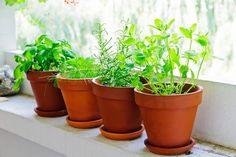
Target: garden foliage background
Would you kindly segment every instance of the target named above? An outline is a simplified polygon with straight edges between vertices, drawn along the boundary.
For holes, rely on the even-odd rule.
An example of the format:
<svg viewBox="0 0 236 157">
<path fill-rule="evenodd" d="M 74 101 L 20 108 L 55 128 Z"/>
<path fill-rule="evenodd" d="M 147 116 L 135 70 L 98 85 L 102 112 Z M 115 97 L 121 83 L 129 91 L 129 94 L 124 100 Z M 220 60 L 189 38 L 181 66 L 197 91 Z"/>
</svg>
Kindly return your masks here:
<svg viewBox="0 0 236 157">
<path fill-rule="evenodd" d="M 173 18 L 176 18 L 175 26 L 183 25 L 188 26 L 194 23 L 198 23 L 199 30 L 203 32 L 208 31 L 211 43 L 212 51 L 214 58 L 205 65 L 205 70 L 203 70 L 202 77 L 213 80 L 228 82 L 236 82 L 236 37 L 235 33 L 236 23 L 236 17 L 234 13 L 236 9 L 236 0 L 162 0 L 79 0 L 78 5 L 69 5 L 64 2 L 64 0 L 48 0 L 42 3 L 35 0 L 30 0 L 18 7 L 16 14 L 16 21 L 17 43 L 19 49 L 23 49 L 25 44 L 34 40 L 39 34 L 46 33 L 56 39 L 64 38 L 71 42 L 74 48 L 86 55 L 92 55 L 96 50 L 96 41 L 93 35 L 97 22 L 105 23 L 108 31 L 112 36 L 116 29 L 121 26 L 121 21 L 129 18 L 129 20 L 137 24 L 141 35 L 146 33 L 149 31 L 147 26 L 156 18 L 164 19 L 167 21 Z"/>
</svg>

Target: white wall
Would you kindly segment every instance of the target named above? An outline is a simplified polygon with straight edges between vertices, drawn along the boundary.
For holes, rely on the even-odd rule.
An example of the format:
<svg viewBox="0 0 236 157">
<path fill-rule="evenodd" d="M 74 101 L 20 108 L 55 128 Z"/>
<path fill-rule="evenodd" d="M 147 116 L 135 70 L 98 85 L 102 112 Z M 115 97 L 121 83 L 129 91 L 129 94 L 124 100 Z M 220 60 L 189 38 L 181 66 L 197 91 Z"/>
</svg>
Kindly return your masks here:
<svg viewBox="0 0 236 157">
<path fill-rule="evenodd" d="M 194 136 L 200 139 L 228 147 L 236 149 L 236 85 L 232 84 L 219 83 L 210 81 L 200 81 L 200 83 L 204 88 L 204 94 L 203 101 L 199 109 L 193 133 Z"/>
<path fill-rule="evenodd" d="M 22 138 L 18 136 L 0 129 L 0 157 L 66 157 L 62 155 L 49 149 L 32 142 Z"/>
<path fill-rule="evenodd" d="M 4 0 L 0 0 L 0 66 L 4 64 L 4 53 L 2 52 L 10 50 L 14 50 L 16 49 L 16 45 L 15 28 L 15 19 L 14 10 L 10 7 L 6 7 L 5 4 Z"/>
</svg>

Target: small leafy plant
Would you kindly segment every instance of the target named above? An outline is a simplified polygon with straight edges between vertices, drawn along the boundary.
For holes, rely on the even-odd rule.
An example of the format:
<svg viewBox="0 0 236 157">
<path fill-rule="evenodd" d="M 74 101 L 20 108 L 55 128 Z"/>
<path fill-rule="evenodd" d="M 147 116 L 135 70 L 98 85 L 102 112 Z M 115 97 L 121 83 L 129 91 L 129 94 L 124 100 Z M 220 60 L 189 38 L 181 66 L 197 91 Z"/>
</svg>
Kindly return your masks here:
<svg viewBox="0 0 236 157">
<path fill-rule="evenodd" d="M 134 58 L 135 66 L 137 70 L 134 74 L 132 85 L 136 87 L 140 90 L 144 89 L 154 94 L 162 95 L 166 95 L 188 93 L 196 86 L 196 79 L 198 79 L 204 61 L 209 57 L 210 51 L 208 38 L 207 34 L 196 33 L 197 24 L 192 24 L 189 28 L 181 27 L 179 29 L 181 35 L 170 29 L 174 22 L 174 19 L 166 23 L 159 19 L 155 19 L 154 24 L 150 26 L 155 33 L 149 36 L 147 36 L 142 40 L 136 40 L 136 48 Z M 150 87 L 145 86 L 140 82 L 140 77 L 144 78 Z M 187 82 L 192 84 L 187 90 L 185 86 Z M 199 66 L 197 70 L 194 69 L 195 65 Z"/>
<path fill-rule="evenodd" d="M 58 41 L 54 41 L 51 39 L 46 35 L 41 35 L 35 42 L 34 44 L 26 45 L 26 48 L 22 55 L 17 55 L 15 56 L 15 60 L 18 64 L 14 71 L 14 76 L 16 80 L 16 82 L 13 88 L 16 90 L 19 89 L 24 79 L 24 73 L 26 73 L 31 70 L 36 71 L 55 71 L 59 72 L 60 70 L 60 65 L 64 62 L 72 58 L 75 58 L 76 55 L 72 52 L 72 48 L 70 44 L 67 41 L 63 40 Z"/>
<path fill-rule="evenodd" d="M 132 69 L 133 71 L 134 65 L 132 62 L 132 48 L 135 42 L 134 35 L 135 35 L 136 27 L 134 24 L 131 24 L 125 23 L 123 29 L 118 31 L 119 35 L 116 39 L 114 44 L 111 44 L 112 38 L 107 39 L 106 37 L 107 33 L 104 27 L 104 25 L 100 24 L 98 24 L 96 35 L 98 43 L 99 56 L 97 57 L 100 65 L 99 78 L 99 82 L 100 80 L 101 84 L 106 85 L 112 87 L 127 87 L 131 86 L 132 77 L 131 73 Z"/>
<path fill-rule="evenodd" d="M 89 78 L 93 78 L 98 76 L 99 68 L 95 61 L 95 58 L 90 57 L 86 58 L 81 56 L 81 57 L 74 58 L 69 60 L 62 64 L 60 70 L 61 68 L 61 74 L 60 76 L 64 78 L 71 79 L 78 79 Z"/>
</svg>

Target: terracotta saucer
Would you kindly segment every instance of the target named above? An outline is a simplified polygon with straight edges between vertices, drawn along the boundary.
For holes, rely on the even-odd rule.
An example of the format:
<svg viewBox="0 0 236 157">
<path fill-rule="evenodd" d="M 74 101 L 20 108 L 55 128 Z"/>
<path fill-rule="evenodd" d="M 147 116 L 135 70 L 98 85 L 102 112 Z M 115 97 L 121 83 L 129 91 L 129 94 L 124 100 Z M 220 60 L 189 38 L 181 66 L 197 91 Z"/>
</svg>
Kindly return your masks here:
<svg viewBox="0 0 236 157">
<path fill-rule="evenodd" d="M 34 109 L 34 110 L 39 116 L 44 117 L 58 117 L 62 116 L 67 115 L 67 110 L 65 109 L 57 111 L 42 111 L 37 108 Z"/>
<path fill-rule="evenodd" d="M 191 142 L 187 145 L 182 147 L 174 148 L 163 148 L 152 145 L 148 142 L 148 139 L 145 140 L 144 143 L 150 152 L 161 155 L 177 155 L 185 153 L 191 149 L 196 142 L 195 139 L 191 138 L 190 141 Z"/>
<path fill-rule="evenodd" d="M 104 125 L 101 125 L 103 126 L 99 126 L 101 127 L 99 128 L 102 135 L 107 138 L 114 140 L 129 140 L 137 138 L 141 136 L 141 135 L 144 130 L 144 126 L 142 125 L 140 129 L 134 132 L 128 133 L 115 133 L 109 132 L 105 130 L 104 129 Z"/>
<path fill-rule="evenodd" d="M 69 125 L 76 128 L 86 129 L 91 128 L 100 127 L 98 126 L 102 125 L 103 122 L 102 119 L 99 119 L 85 122 L 83 121 L 84 122 L 78 121 L 74 121 L 69 119 L 71 118 L 67 117 L 66 120 Z"/>
</svg>

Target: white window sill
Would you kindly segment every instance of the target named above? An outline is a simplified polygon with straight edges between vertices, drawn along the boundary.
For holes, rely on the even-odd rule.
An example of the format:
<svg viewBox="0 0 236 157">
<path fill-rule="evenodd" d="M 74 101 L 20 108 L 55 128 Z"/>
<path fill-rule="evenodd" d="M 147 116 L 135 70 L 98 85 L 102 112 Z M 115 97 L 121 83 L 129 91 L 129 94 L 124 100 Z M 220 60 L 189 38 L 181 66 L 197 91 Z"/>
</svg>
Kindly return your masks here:
<svg viewBox="0 0 236 157">
<path fill-rule="evenodd" d="M 215 81 L 199 80 L 199 84 L 204 87 L 204 94 L 203 101 L 199 108 L 196 119 L 195 126 L 193 130 L 193 135 L 199 139 L 231 148 L 236 149 L 236 138 L 235 134 L 236 130 L 236 126 L 233 124 L 236 124 L 236 117 L 235 119 L 236 107 L 235 102 L 236 84 L 233 82 L 219 82 Z M 19 51 L 12 51 L 5 54 L 5 64 L 9 64 L 13 67 L 16 65 L 13 61 L 13 55 L 23 53 Z M 33 95 L 29 82 L 29 81 L 25 80 L 23 84 L 22 93 Z"/>
<path fill-rule="evenodd" d="M 144 146 L 143 142 L 146 137 L 145 133 L 143 133 L 142 137 L 138 139 L 131 141 L 114 141 L 106 139 L 100 135 L 98 129 L 92 129 L 86 130 L 73 128 L 67 125 L 65 121 L 65 117 L 55 118 L 43 118 L 36 116 L 33 110 L 35 106 L 35 101 L 32 97 L 21 95 L 19 96 L 9 97 L 9 100 L 4 102 L 0 102 L 0 128 L 7 131 L 48 148 L 64 155 L 68 157 L 112 157 L 151 157 L 158 156 L 151 153 Z M 195 145 L 192 151 L 191 157 L 235 157 L 236 153 L 235 151 L 224 148 L 211 144 L 204 143 L 199 141 L 199 143 Z M 187 154 L 182 156 L 188 156 Z"/>
</svg>

